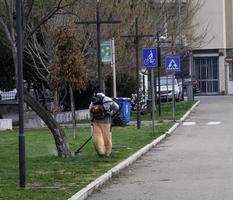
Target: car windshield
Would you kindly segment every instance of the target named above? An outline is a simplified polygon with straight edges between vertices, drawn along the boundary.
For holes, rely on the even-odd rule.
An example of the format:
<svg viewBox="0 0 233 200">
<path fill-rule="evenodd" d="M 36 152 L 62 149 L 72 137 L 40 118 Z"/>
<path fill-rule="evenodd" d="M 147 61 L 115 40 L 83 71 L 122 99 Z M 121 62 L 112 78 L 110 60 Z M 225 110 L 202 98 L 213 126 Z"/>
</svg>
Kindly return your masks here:
<svg viewBox="0 0 233 200">
<path fill-rule="evenodd" d="M 162 86 L 166 85 L 164 86 L 168 85 L 172 85 L 172 78 L 161 78 L 160 81 L 160 85 Z M 176 83 L 176 78 L 174 83 L 175 85 Z M 158 86 L 158 82 L 157 80 L 157 84 Z"/>
</svg>

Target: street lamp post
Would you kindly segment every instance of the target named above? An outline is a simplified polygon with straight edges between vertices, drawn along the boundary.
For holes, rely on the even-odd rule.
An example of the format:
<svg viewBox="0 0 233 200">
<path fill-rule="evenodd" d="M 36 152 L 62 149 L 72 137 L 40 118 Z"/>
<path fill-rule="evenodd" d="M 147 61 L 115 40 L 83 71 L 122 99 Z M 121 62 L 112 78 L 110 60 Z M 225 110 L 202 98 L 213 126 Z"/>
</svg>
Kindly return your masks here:
<svg viewBox="0 0 233 200">
<path fill-rule="evenodd" d="M 18 75 L 18 87 L 19 107 L 19 157 L 19 180 L 20 178 L 19 185 L 22 189 L 23 188 L 25 187 L 26 177 L 25 156 L 25 139 L 24 130 L 23 101 L 23 41 L 22 20 L 22 1 L 20 0 L 16 0 L 16 16 L 17 36 L 17 55 Z"/>
</svg>

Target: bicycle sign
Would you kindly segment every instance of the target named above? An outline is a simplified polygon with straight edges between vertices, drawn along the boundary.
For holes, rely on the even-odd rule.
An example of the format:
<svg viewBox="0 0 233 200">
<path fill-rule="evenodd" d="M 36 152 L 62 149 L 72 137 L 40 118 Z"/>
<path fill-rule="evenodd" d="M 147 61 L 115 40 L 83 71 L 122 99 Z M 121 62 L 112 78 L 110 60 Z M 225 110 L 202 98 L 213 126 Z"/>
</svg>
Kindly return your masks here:
<svg viewBox="0 0 233 200">
<path fill-rule="evenodd" d="M 143 48 L 142 54 L 144 55 L 142 55 L 143 59 L 143 66 L 146 67 L 157 67 L 158 65 L 158 59 L 157 52 L 157 48 Z"/>
</svg>

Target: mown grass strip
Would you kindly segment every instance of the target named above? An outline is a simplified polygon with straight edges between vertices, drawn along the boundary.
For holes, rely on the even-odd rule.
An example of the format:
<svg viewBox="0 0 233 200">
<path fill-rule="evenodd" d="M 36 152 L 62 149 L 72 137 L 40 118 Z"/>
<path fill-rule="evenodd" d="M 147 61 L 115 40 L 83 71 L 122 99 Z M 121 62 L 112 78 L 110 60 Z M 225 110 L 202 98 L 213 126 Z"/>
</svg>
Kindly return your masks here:
<svg viewBox="0 0 233 200">
<path fill-rule="evenodd" d="M 1 162 L 0 169 L 0 199 L 9 200 L 55 200 L 63 200 L 68 198 L 92 181 L 132 154 L 164 133 L 171 127 L 172 122 L 156 125 L 155 134 L 152 134 L 152 126 L 143 126 L 138 130 L 136 126 L 116 127 L 113 128 L 113 152 L 110 158 L 99 158 L 95 152 L 92 142 L 90 142 L 83 148 L 81 153 L 69 159 L 61 159 L 56 156 L 56 150 L 53 138 L 48 129 L 32 130 L 25 130 L 26 146 L 27 186 L 25 189 L 19 189 L 18 186 L 19 179 L 18 174 L 18 130 L 0 132 L 0 158 Z M 75 141 L 72 136 L 72 129 L 65 129 L 71 150 L 74 151 L 90 137 L 90 128 L 77 128 L 78 137 Z M 187 109 L 191 107 L 188 102 L 186 106 L 182 103 L 180 110 L 181 115 L 185 113 Z"/>
</svg>

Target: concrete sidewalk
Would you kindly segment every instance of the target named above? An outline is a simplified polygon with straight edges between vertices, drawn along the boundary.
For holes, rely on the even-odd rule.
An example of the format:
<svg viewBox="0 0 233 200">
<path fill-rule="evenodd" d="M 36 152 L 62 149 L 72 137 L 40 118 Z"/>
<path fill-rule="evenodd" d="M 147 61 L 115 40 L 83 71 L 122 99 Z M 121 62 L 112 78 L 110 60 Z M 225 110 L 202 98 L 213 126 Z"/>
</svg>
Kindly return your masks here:
<svg viewBox="0 0 233 200">
<path fill-rule="evenodd" d="M 147 145 L 138 151 L 127 159 L 122 162 L 94 181 L 92 182 L 84 188 L 70 198 L 69 200 L 83 200 L 85 199 L 95 191 L 99 188 L 105 183 L 112 178 L 117 174 L 118 174 L 123 170 L 129 166 L 137 160 L 143 155 L 158 144 L 164 139 L 172 133 L 188 116 L 191 112 L 199 103 L 199 100 L 191 109 L 187 111 L 185 115 L 178 121 L 180 122 L 173 124 L 175 125 L 163 135 L 158 138 L 151 143 Z"/>
<path fill-rule="evenodd" d="M 219 199 L 229 200 L 233 200 L 233 144 L 233 111 L 233 96 L 216 96 L 214 97 L 200 97 L 201 103 L 181 125 L 174 131 L 172 135 L 156 146 L 155 146 L 146 154 L 129 167 L 122 172 L 120 176 L 114 178 L 103 187 L 88 198 L 90 200 L 171 200 L 221 200 Z"/>
</svg>

